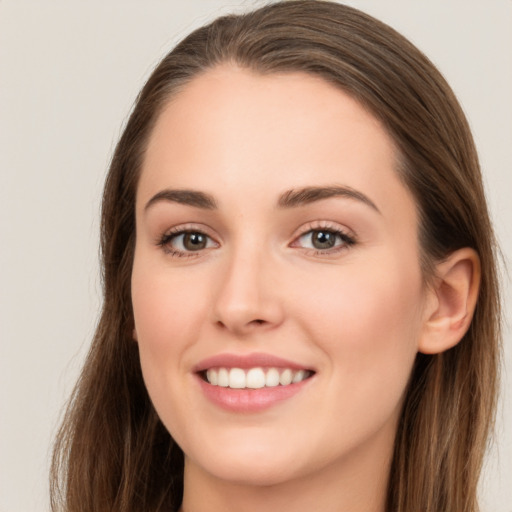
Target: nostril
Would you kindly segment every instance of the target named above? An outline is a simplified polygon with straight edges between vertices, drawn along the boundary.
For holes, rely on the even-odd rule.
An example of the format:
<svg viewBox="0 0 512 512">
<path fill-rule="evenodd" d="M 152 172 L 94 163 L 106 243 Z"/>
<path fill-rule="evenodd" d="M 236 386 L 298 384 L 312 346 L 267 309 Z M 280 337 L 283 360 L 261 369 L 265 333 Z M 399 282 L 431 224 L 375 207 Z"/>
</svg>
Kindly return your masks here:
<svg viewBox="0 0 512 512">
<path fill-rule="evenodd" d="M 238 325 L 234 323 L 228 323 L 221 320 L 217 320 L 216 324 L 219 328 L 224 329 L 243 332 L 247 329 L 250 331 L 254 328 L 265 325 L 269 322 L 262 319 L 255 319 L 241 325 Z"/>
</svg>

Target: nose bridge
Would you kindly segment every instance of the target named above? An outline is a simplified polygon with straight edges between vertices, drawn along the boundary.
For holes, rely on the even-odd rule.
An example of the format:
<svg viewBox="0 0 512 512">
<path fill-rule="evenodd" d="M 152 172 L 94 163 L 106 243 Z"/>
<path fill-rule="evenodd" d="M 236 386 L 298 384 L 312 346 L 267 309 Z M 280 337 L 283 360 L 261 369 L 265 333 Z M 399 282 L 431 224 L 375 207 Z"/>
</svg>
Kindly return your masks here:
<svg viewBox="0 0 512 512">
<path fill-rule="evenodd" d="M 278 297 L 274 279 L 276 275 L 275 262 L 269 249 L 251 237 L 247 237 L 244 241 L 233 245 L 227 252 L 223 268 L 218 277 L 218 291 L 215 303 L 215 320 L 230 330 L 242 333 L 257 326 L 267 325 L 274 325 L 280 322 L 282 314 L 282 307 Z"/>
</svg>

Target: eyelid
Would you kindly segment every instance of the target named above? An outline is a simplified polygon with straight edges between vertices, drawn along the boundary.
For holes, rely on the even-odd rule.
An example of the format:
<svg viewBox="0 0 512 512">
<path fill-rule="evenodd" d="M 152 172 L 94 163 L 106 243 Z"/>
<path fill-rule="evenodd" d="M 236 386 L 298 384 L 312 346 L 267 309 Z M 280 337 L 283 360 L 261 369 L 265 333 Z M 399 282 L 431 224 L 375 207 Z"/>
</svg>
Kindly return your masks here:
<svg viewBox="0 0 512 512">
<path fill-rule="evenodd" d="M 155 245 L 161 248 L 172 256 L 197 257 L 203 253 L 216 247 L 209 247 L 195 251 L 183 251 L 169 246 L 169 242 L 175 237 L 189 233 L 199 233 L 204 235 L 214 242 L 215 246 L 220 246 L 220 242 L 218 240 L 218 236 L 214 235 L 209 227 L 199 223 L 186 223 L 182 224 L 179 224 L 164 231 L 155 241 Z"/>
<path fill-rule="evenodd" d="M 293 235 L 290 247 L 299 248 L 316 255 L 325 255 L 334 254 L 351 246 L 357 242 L 357 238 L 354 232 L 348 228 L 340 224 L 330 221 L 323 221 L 312 221 L 300 227 Z M 305 235 L 313 231 L 320 231 L 323 230 L 339 234 L 345 243 L 339 246 L 328 249 L 315 249 L 303 247 L 299 245 L 299 240 Z"/>
<path fill-rule="evenodd" d="M 320 255 L 328 256 L 347 249 L 358 241 L 354 232 L 350 229 L 336 222 L 323 220 L 309 221 L 296 230 L 292 236 L 292 241 L 288 246 L 301 249 L 305 252 Z M 221 243 L 217 234 L 213 234 L 213 230 L 204 224 L 198 223 L 184 223 L 172 227 L 166 230 L 155 240 L 155 244 L 173 256 L 177 257 L 181 256 L 186 257 L 198 257 L 202 255 L 206 252 L 219 247 Z M 323 230 L 328 231 L 340 236 L 345 243 L 326 249 L 318 249 L 299 246 L 300 238 L 312 231 L 320 231 Z M 171 247 L 169 243 L 173 238 L 187 233 L 201 233 L 208 237 L 215 245 L 215 247 L 206 247 L 197 251 L 189 250 L 182 250 Z"/>
<path fill-rule="evenodd" d="M 299 238 L 303 235 L 311 231 L 320 230 L 324 230 L 328 231 L 339 232 L 347 237 L 352 239 L 355 241 L 357 238 L 355 233 L 350 229 L 343 225 L 336 222 L 323 220 L 319 220 L 317 221 L 311 221 L 303 225 L 299 228 L 293 233 L 292 238 L 294 241 Z"/>
<path fill-rule="evenodd" d="M 164 231 L 163 235 L 170 235 L 185 232 L 200 232 L 205 234 L 209 236 L 214 239 L 218 237 L 210 227 L 202 223 L 198 222 L 187 222 L 185 223 L 177 224 L 171 227 Z"/>
</svg>

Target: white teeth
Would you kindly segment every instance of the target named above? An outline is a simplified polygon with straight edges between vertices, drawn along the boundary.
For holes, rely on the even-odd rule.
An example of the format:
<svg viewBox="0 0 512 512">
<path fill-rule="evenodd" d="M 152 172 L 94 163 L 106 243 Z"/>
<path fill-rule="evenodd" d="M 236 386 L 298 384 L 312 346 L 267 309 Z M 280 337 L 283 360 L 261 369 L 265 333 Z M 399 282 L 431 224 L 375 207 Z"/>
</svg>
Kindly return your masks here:
<svg viewBox="0 0 512 512">
<path fill-rule="evenodd" d="M 236 389 L 242 389 L 246 387 L 246 375 L 243 369 L 237 368 L 232 368 L 229 372 L 229 387 Z"/>
<path fill-rule="evenodd" d="M 223 368 L 220 368 L 218 372 L 218 385 L 222 387 L 228 387 L 229 385 L 229 375 L 227 369 Z"/>
<path fill-rule="evenodd" d="M 283 385 L 287 385 L 291 384 L 292 380 L 292 371 L 289 369 L 287 369 L 283 371 L 280 376 L 280 384 Z"/>
<path fill-rule="evenodd" d="M 206 374 L 208 382 L 209 382 L 213 385 L 218 385 L 218 372 L 212 369 L 208 369 Z"/>
<path fill-rule="evenodd" d="M 305 371 L 303 370 L 298 370 L 294 375 L 292 381 L 292 383 L 297 383 L 302 381 L 305 377 Z"/>
<path fill-rule="evenodd" d="M 253 389 L 258 389 L 264 387 L 266 383 L 265 375 L 262 368 L 252 368 L 247 372 L 246 383 L 246 387 Z"/>
<path fill-rule="evenodd" d="M 247 370 L 236 368 L 226 369 L 228 368 L 211 368 L 206 371 L 206 380 L 212 385 L 237 389 L 259 389 L 265 387 L 275 387 L 279 385 L 284 386 L 301 382 L 310 376 L 311 372 L 304 370 L 294 370 L 288 369 L 280 370 L 276 368 L 269 368 L 265 371 L 262 367 L 256 367 Z"/>
<path fill-rule="evenodd" d="M 268 387 L 274 387 L 279 385 L 279 371 L 275 368 L 270 368 L 267 372 L 266 376 L 265 377 L 265 385 Z"/>
</svg>

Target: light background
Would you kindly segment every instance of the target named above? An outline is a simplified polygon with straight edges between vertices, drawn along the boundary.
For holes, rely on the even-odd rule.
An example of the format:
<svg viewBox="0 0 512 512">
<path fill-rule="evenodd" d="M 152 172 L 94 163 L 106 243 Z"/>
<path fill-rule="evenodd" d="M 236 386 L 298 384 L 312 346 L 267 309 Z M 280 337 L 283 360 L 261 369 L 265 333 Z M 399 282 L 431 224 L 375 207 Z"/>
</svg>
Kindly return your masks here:
<svg viewBox="0 0 512 512">
<path fill-rule="evenodd" d="M 51 441 L 65 400 L 71 390 L 93 332 L 100 303 L 100 286 L 97 260 L 99 197 L 112 150 L 138 90 L 156 63 L 182 36 L 215 16 L 262 4 L 258 1 L 224 0 L 54 1 L 0 0 L 0 512 L 32 512 L 48 510 L 47 475 Z M 469 118 L 479 150 L 493 216 L 506 260 L 512 256 L 512 0 L 356 0 L 348 2 L 387 22 L 411 39 L 437 64 L 455 90 Z M 512 512 L 512 362 L 511 331 L 508 325 L 505 332 L 506 359 L 497 440 L 489 458 L 482 486 L 483 512 Z M 506 278 L 505 318 L 511 318 L 510 287 Z"/>
</svg>

